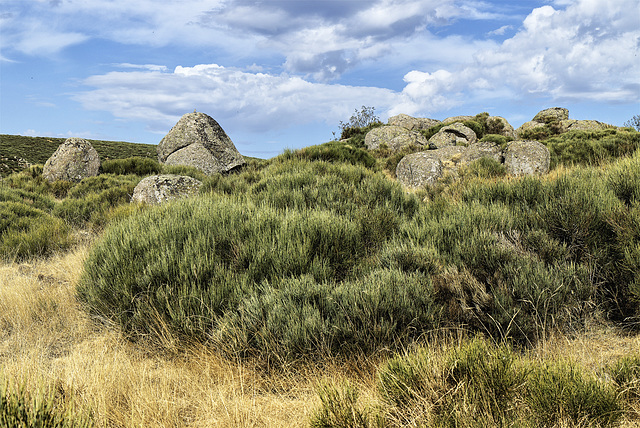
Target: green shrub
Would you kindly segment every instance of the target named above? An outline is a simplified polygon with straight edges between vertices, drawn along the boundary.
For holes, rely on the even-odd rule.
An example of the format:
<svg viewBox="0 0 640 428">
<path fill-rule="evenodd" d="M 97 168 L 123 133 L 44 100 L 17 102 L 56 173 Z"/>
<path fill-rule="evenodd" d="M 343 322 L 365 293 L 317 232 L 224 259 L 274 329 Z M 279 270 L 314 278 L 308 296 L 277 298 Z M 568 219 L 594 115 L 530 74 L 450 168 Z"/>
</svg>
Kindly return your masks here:
<svg viewBox="0 0 640 428">
<path fill-rule="evenodd" d="M 52 216 L 41 210 L 20 202 L 0 202 L 0 259 L 7 260 L 21 260 L 49 255 L 55 251 L 67 248 L 71 243 L 70 231 L 67 225 L 61 220 Z"/>
<path fill-rule="evenodd" d="M 348 163 L 354 165 L 361 165 L 367 168 L 375 169 L 376 165 L 376 160 L 368 151 L 362 148 L 358 148 L 343 142 L 333 141 L 319 145 L 308 147 L 295 151 L 295 156 L 300 159 L 306 159 L 310 161 L 321 160 L 319 161 Z"/>
<path fill-rule="evenodd" d="M 67 192 L 73 185 L 71 182 L 58 180 L 52 183 L 43 178 L 42 173 L 43 169 L 43 165 L 35 165 L 20 172 L 12 174 L 4 179 L 2 183 L 12 188 L 43 195 L 44 194 L 49 194 L 59 198 L 65 197 Z"/>
<path fill-rule="evenodd" d="M 58 408 L 56 401 L 56 392 L 40 390 L 35 393 L 28 393 L 24 385 L 10 386 L 8 382 L 0 380 L 0 427 L 11 427 L 76 428 L 93 427 L 93 421 L 89 416 L 71 408 L 64 411 Z"/>
<path fill-rule="evenodd" d="M 74 185 L 67 193 L 67 198 L 74 199 L 81 199 L 93 194 L 99 194 L 106 190 L 110 190 L 119 187 L 130 189 L 130 194 L 140 180 L 140 177 L 130 176 L 121 177 L 110 174 L 102 174 L 94 177 L 89 177 Z"/>
<path fill-rule="evenodd" d="M 505 165 L 491 158 L 483 157 L 466 165 L 461 169 L 460 174 L 465 177 L 490 178 L 503 177 L 507 174 Z"/>
<path fill-rule="evenodd" d="M 311 417 L 310 426 L 314 428 L 363 428 L 372 426 L 372 422 L 370 418 L 369 413 L 359 408 L 358 403 L 359 392 L 352 385 L 346 383 L 340 386 L 335 386 L 327 384 L 320 384 L 317 390 L 321 403 L 321 405 Z"/>
<path fill-rule="evenodd" d="M 120 178 L 102 175 L 85 179 L 69 191 L 69 196 L 61 202 L 56 205 L 52 212 L 56 216 L 75 226 L 84 226 L 90 223 L 97 227 L 104 227 L 110 211 L 118 206 L 129 203 L 135 187 L 139 178 L 132 176 L 128 178 Z"/>
<path fill-rule="evenodd" d="M 615 159 L 633 154 L 640 146 L 640 133 L 614 129 L 608 129 L 597 131 L 571 131 L 545 140 L 544 144 L 548 147 L 551 153 L 551 169 L 561 165 L 598 165 L 604 162 L 609 162 Z"/>
<path fill-rule="evenodd" d="M 455 427 L 509 426 L 542 427 L 565 426 L 615 426 L 622 416 L 624 408 L 617 398 L 615 388 L 604 381 L 587 375 L 574 364 L 562 361 L 547 364 L 515 352 L 512 347 L 504 343 L 497 345 L 485 339 L 475 338 L 440 350 L 430 346 L 421 347 L 387 360 L 378 370 L 377 379 L 378 404 L 364 410 L 357 404 L 359 391 L 346 384 L 342 389 L 324 386 L 317 392 L 321 395 L 321 404 L 313 421 L 325 421 L 323 426 L 332 426 L 329 421 L 341 426 L 339 421 L 352 421 L 347 415 L 358 415 L 363 426 L 422 426 Z M 626 374 L 634 371 L 623 367 L 617 370 Z"/>
<path fill-rule="evenodd" d="M 504 150 L 509 142 L 513 141 L 513 137 L 509 137 L 499 134 L 494 134 L 488 133 L 483 136 L 483 137 L 479 139 L 479 141 L 484 142 L 493 142 L 500 145 L 502 148 Z"/>
<path fill-rule="evenodd" d="M 251 356 L 264 363 L 272 359 L 277 363 L 294 360 L 302 356 L 319 356 L 367 354 L 387 347 L 393 349 L 410 342 L 421 334 L 438 326 L 438 309 L 431 299 L 431 284 L 428 277 L 420 274 L 406 274 L 392 270 L 375 270 L 363 278 L 336 283 L 331 281 L 318 283 L 310 276 L 291 279 L 280 283 L 277 288 L 265 285 L 244 299 L 236 310 L 230 310 L 220 322 L 214 338 L 219 345 L 232 355 Z"/>
<path fill-rule="evenodd" d="M 279 209 L 302 209 L 306 208 L 323 209 L 346 215 L 352 215 L 359 211 L 379 207 L 390 210 L 402 216 L 412 216 L 419 204 L 417 198 L 404 192 L 398 183 L 388 180 L 382 173 L 375 173 L 361 166 L 323 162 L 312 162 L 296 160 L 285 160 L 271 165 L 264 169 L 261 180 L 251 187 L 252 200 L 265 201 Z"/>
<path fill-rule="evenodd" d="M 124 175 L 131 175 L 146 176 L 155 174 L 159 174 L 162 170 L 162 166 L 155 160 L 147 157 L 130 157 L 132 158 L 107 160 L 102 163 L 102 172 L 107 174 Z"/>
<path fill-rule="evenodd" d="M 169 174 L 189 176 L 196 179 L 200 181 L 206 180 L 207 176 L 200 170 L 194 167 L 181 165 L 169 165 L 163 164 L 161 174 Z"/>
<path fill-rule="evenodd" d="M 19 202 L 44 211 L 47 212 L 51 210 L 55 205 L 54 201 L 49 195 L 24 190 L 19 188 L 17 189 L 2 186 L 0 189 L 0 202 Z"/>
<path fill-rule="evenodd" d="M 536 367 L 529 375 L 526 400 L 539 424 L 550 427 L 569 422 L 576 426 L 609 426 L 622 416 L 622 409 L 617 399 L 615 389 L 594 378 L 589 377 L 575 364 L 564 362 L 559 362 Z"/>
<path fill-rule="evenodd" d="M 608 187 L 612 190 L 617 197 L 628 206 L 640 201 L 640 150 L 636 150 L 635 154 L 628 158 L 623 159 L 610 166 L 606 172 L 606 178 Z"/>
<path fill-rule="evenodd" d="M 108 230 L 94 249 L 86 264 L 80 294 L 96 313 L 118 321 L 127 332 L 147 332 L 146 327 L 155 310 L 179 333 L 201 337 L 210 329 L 215 317 L 234 305 L 235 301 L 265 281 L 275 286 L 285 278 L 311 274 L 318 281 L 346 279 L 364 261 L 370 248 L 361 222 L 325 211 L 280 211 L 265 205 L 256 205 L 224 199 L 192 199 L 150 210 L 128 219 Z"/>
<path fill-rule="evenodd" d="M 629 402 L 640 402 L 640 354 L 636 353 L 619 359 L 614 363 L 607 366 L 605 370 L 611 377 L 615 383 L 621 396 Z"/>
<path fill-rule="evenodd" d="M 474 339 L 450 350 L 441 356 L 422 348 L 417 351 L 392 359 L 383 365 L 378 374 L 378 391 L 385 404 L 387 416 L 399 426 L 475 426 L 507 426 L 518 418 L 518 405 L 526 384 L 528 368 L 519 361 L 519 357 L 506 345 L 494 346 L 481 339 Z"/>
</svg>

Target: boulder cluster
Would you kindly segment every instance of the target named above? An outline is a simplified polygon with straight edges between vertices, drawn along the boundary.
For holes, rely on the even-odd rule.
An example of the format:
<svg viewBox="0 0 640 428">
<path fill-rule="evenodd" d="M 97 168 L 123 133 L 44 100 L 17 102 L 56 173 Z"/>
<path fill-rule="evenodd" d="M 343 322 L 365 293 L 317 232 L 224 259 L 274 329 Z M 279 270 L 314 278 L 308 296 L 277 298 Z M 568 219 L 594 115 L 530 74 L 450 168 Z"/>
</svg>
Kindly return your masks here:
<svg viewBox="0 0 640 428">
<path fill-rule="evenodd" d="M 550 126 L 556 127 L 559 133 L 578 130 L 583 131 L 591 131 L 600 130 L 612 127 L 613 126 L 594 120 L 579 120 L 569 119 L 569 111 L 565 108 L 556 107 L 544 110 L 540 112 L 530 121 L 525 123 L 516 130 L 517 135 L 521 136 L 527 131 Z"/>
<path fill-rule="evenodd" d="M 416 118 L 403 114 L 391 117 L 386 125 L 372 129 L 365 137 L 365 144 L 369 151 L 385 147 L 395 153 L 415 147 L 422 150 L 408 155 L 401 159 L 396 168 L 396 177 L 405 187 L 416 188 L 435 184 L 445 175 L 457 176 L 459 168 L 481 158 L 488 158 L 505 165 L 507 172 L 513 176 L 546 174 L 549 170 L 550 154 L 545 145 L 537 141 L 529 141 L 522 138 L 529 130 L 552 126 L 559 132 L 603 129 L 611 126 L 592 120 L 570 120 L 567 108 L 551 108 L 539 112 L 533 119 L 516 130 L 504 118 L 497 116 L 484 118 L 493 132 L 513 140 L 504 147 L 495 142 L 479 140 L 473 129 L 464 124 L 474 120 L 476 116 L 459 116 L 448 118 L 443 121 L 425 118 Z M 245 161 L 221 126 L 211 116 L 195 112 L 184 115 L 160 142 L 157 148 L 159 162 L 168 165 L 180 165 L 194 167 L 206 174 L 227 173 L 244 165 Z M 98 154 L 88 141 L 78 138 L 68 138 L 46 162 L 42 174 L 48 181 L 63 180 L 76 182 L 99 173 L 100 161 Z M 142 180 L 135 189 L 131 201 L 153 204 L 187 196 L 198 191 L 202 182 L 187 176 L 166 174 L 148 177 Z M 437 125 L 442 125 L 438 131 L 428 139 L 421 132 Z"/>
<path fill-rule="evenodd" d="M 388 124 L 371 130 L 365 137 L 365 145 L 371 151 L 383 146 L 396 153 L 411 147 L 416 147 L 423 150 L 408 155 L 401 159 L 396 168 L 396 177 L 405 187 L 416 188 L 435 184 L 445 175 L 456 177 L 461 167 L 481 158 L 489 158 L 504 165 L 508 173 L 515 176 L 544 174 L 549 171 L 550 153 L 545 145 L 537 141 L 526 140 L 522 138 L 527 130 L 550 125 L 559 126 L 559 132 L 565 132 L 569 130 L 588 130 L 603 129 L 610 126 L 596 121 L 572 120 L 568 119 L 568 110 L 563 108 L 552 108 L 539 112 L 532 120 L 516 130 L 504 118 L 497 116 L 488 116 L 485 120 L 497 134 L 513 140 L 504 147 L 497 143 L 479 140 L 474 130 L 464 124 L 474 120 L 475 116 L 459 116 L 448 118 L 443 121 L 399 115 L 390 118 Z M 437 125 L 443 125 L 429 140 L 420 131 Z"/>
</svg>

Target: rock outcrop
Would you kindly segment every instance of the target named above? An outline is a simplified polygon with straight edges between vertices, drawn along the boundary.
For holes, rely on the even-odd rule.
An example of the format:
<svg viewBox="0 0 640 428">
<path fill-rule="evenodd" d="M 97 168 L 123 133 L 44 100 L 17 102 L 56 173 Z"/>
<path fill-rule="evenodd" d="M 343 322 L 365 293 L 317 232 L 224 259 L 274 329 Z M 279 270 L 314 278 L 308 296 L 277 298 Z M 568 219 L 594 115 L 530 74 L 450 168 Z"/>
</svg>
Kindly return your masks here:
<svg viewBox="0 0 640 428">
<path fill-rule="evenodd" d="M 517 136 L 524 137 L 527 131 L 543 128 L 548 125 L 554 125 L 556 133 L 562 133 L 575 130 L 590 131 L 595 131 L 610 128 L 614 126 L 593 120 L 579 120 L 569 119 L 569 111 L 565 108 L 555 107 L 543 110 L 536 115 L 533 120 L 525 123 L 516 130 Z"/>
<path fill-rule="evenodd" d="M 502 148 L 497 143 L 486 141 L 479 141 L 470 145 L 462 154 L 461 162 L 470 163 L 481 158 L 489 158 L 494 160 L 497 162 L 502 163 L 504 160 Z"/>
<path fill-rule="evenodd" d="M 442 123 L 447 124 L 455 123 L 458 122 L 462 122 L 471 120 L 475 120 L 475 116 L 461 115 L 462 116 L 457 116 L 449 117 L 443 120 Z"/>
<path fill-rule="evenodd" d="M 533 119 L 534 122 L 545 123 L 559 122 L 560 121 L 569 119 L 569 111 L 565 108 L 555 107 L 540 111 Z"/>
<path fill-rule="evenodd" d="M 460 145 L 463 146 L 467 146 L 476 142 L 477 138 L 476 133 L 471 129 L 459 122 L 455 122 L 440 129 L 441 130 L 429 139 L 429 145 L 438 148 Z"/>
<path fill-rule="evenodd" d="M 419 147 L 428 146 L 428 142 L 424 136 L 418 132 L 412 131 L 402 127 L 393 125 L 387 125 L 372 129 L 365 137 L 365 145 L 370 150 L 374 150 L 379 148 L 383 143 L 393 151 L 397 152 L 412 145 Z"/>
<path fill-rule="evenodd" d="M 504 153 L 504 162 L 508 173 L 515 176 L 528 175 L 539 175 L 548 173 L 550 162 L 550 153 L 548 148 L 542 143 L 535 141 L 514 141 L 508 145 Z"/>
<path fill-rule="evenodd" d="M 405 187 L 416 188 L 434 184 L 442 177 L 448 173 L 456 176 L 458 167 L 460 166 L 466 148 L 462 146 L 449 146 L 443 148 L 410 154 L 404 157 L 398 164 L 396 168 L 396 177 Z"/>
<path fill-rule="evenodd" d="M 417 118 L 404 114 L 399 114 L 388 119 L 388 124 L 398 126 L 405 128 L 409 130 L 425 130 L 442 123 L 438 120 L 426 118 Z"/>
<path fill-rule="evenodd" d="M 396 170 L 396 177 L 403 186 L 410 188 L 417 188 L 429 185 L 434 185 L 443 174 L 443 163 L 438 159 L 428 155 L 429 152 L 419 152 L 405 156 L 398 164 Z"/>
<path fill-rule="evenodd" d="M 98 153 L 88 141 L 80 138 L 69 138 L 62 144 L 58 148 L 46 162 L 43 169 L 43 177 L 51 182 L 58 180 L 62 180 L 74 182 L 78 182 L 85 178 L 98 175 L 100 165 L 100 161 Z"/>
<path fill-rule="evenodd" d="M 244 165 L 245 161 L 221 126 L 211 117 L 203 113 L 186 113 L 161 141 L 157 147 L 158 159 L 161 163 L 166 163 L 172 165 L 183 165 L 195 167 L 210 175 L 220 172 L 227 172 L 239 166 Z"/>
<path fill-rule="evenodd" d="M 138 183 L 134 190 L 132 198 L 132 202 L 140 202 L 153 205 L 176 199 L 185 197 L 197 193 L 202 184 L 200 181 L 188 176 L 184 176 L 169 174 L 146 177 Z"/>
</svg>

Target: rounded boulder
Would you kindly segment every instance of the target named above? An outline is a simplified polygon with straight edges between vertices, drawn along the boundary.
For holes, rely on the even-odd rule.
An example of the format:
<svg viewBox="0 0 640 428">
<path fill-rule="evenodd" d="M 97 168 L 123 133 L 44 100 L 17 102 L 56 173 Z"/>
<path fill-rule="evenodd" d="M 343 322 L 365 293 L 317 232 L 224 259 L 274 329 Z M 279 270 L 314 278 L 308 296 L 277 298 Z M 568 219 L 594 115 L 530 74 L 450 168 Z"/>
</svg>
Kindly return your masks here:
<svg viewBox="0 0 640 428">
<path fill-rule="evenodd" d="M 541 175 L 549 172 L 550 160 L 550 153 L 548 148 L 542 143 L 535 141 L 516 141 L 509 144 L 506 149 L 504 155 L 504 163 L 508 173 L 515 176 L 530 175 Z"/>
<path fill-rule="evenodd" d="M 62 180 L 74 182 L 80 182 L 82 179 L 98 175 L 100 167 L 100 160 L 97 152 L 89 142 L 80 138 L 69 138 L 62 144 L 58 148 L 46 162 L 43 169 L 43 177 L 51 182 L 58 180 Z"/>
<path fill-rule="evenodd" d="M 182 165 L 198 167 L 204 162 L 197 157 L 203 153 L 201 147 L 207 150 L 216 161 L 218 165 L 215 172 L 227 172 L 234 168 L 245 164 L 245 160 L 221 126 L 211 117 L 203 113 L 186 113 L 159 143 L 157 147 L 158 161 L 164 164 L 171 155 L 194 144 L 200 145 L 178 156 Z M 187 152 L 195 157 L 189 158 Z M 205 164 L 210 165 L 210 159 Z"/>
<path fill-rule="evenodd" d="M 197 193 L 202 184 L 200 181 L 191 177 L 171 174 L 165 174 L 146 177 L 140 181 L 133 191 L 132 202 L 139 202 L 154 205 L 173 200 L 190 196 Z"/>
</svg>

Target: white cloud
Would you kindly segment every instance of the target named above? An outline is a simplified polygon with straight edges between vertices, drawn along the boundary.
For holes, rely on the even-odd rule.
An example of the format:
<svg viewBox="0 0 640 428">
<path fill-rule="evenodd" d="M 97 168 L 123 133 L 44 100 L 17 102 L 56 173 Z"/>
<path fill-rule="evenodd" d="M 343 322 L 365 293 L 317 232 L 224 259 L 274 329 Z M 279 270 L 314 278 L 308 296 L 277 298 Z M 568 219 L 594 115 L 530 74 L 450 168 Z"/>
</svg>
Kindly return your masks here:
<svg viewBox="0 0 640 428">
<path fill-rule="evenodd" d="M 422 94 L 435 94 L 438 100 L 425 103 L 425 108 L 443 106 L 457 103 L 470 103 L 481 98 L 486 100 L 507 95 L 513 100 L 526 99 L 532 96 L 541 96 L 560 101 L 583 101 L 617 103 L 631 103 L 640 101 L 640 69 L 638 65 L 638 54 L 640 50 L 640 22 L 628 11 L 637 10 L 637 0 L 623 0 L 613 3 L 607 0 L 577 0 L 563 10 L 557 10 L 550 6 L 534 9 L 523 22 L 522 28 L 511 38 L 493 48 L 476 51 L 473 60 L 447 71 L 441 70 L 433 74 L 412 72 L 404 78 L 409 82 L 403 93 L 413 100 L 408 105 L 418 109 L 421 104 L 415 101 Z"/>
<path fill-rule="evenodd" d="M 16 51 L 33 55 L 58 52 L 66 47 L 92 39 L 112 40 L 119 43 L 155 47 L 178 46 L 199 47 L 225 53 L 228 57 L 239 58 L 267 57 L 280 59 L 284 70 L 313 77 L 321 81 L 339 78 L 346 71 L 352 69 L 363 61 L 391 53 L 389 46 L 423 33 L 428 26 L 447 24 L 448 20 L 460 18 L 480 19 L 490 17 L 486 13 L 487 5 L 479 2 L 448 0 L 382 0 L 341 2 L 329 1 L 179 0 L 156 1 L 152 0 L 76 0 L 72 1 L 58 1 L 16 2 L 6 14 L 11 23 L 7 33 L 9 52 Z M 31 21 L 34 25 L 24 26 L 25 21 Z M 55 23 L 57 30 L 51 30 L 51 23 Z"/>
<path fill-rule="evenodd" d="M 556 100 L 583 100 L 595 102 L 630 103 L 640 100 L 640 77 L 637 65 L 640 31 L 626 16 L 636 0 L 621 0 L 616 7 L 602 8 L 608 0 L 580 0 L 563 11 L 546 6 L 533 10 L 515 35 L 501 44 L 491 41 L 464 44 L 465 40 L 456 36 L 444 39 L 432 39 L 436 56 L 451 67 L 437 67 L 434 71 L 418 69 L 405 73 L 403 90 L 397 91 L 367 86 L 352 86 L 312 82 L 291 74 L 273 74 L 229 68 L 213 64 L 177 68 L 169 73 L 160 66 L 140 66 L 140 70 L 110 73 L 89 78 L 83 83 L 94 88 L 75 97 L 87 108 L 109 111 L 117 117 L 143 121 L 157 131 L 165 130 L 182 114 L 196 108 L 224 121 L 233 129 L 245 129 L 255 133 L 321 120 L 328 124 L 337 123 L 363 104 L 375 106 L 384 116 L 403 113 L 433 117 L 454 107 L 506 99 L 516 102 L 538 96 Z M 320 56 L 299 54 L 292 68 L 314 70 L 322 69 L 323 64 L 314 63 Z M 394 55 L 403 60 L 410 58 L 409 49 L 428 42 L 431 35 L 413 45 L 399 41 Z M 334 54 L 344 61 L 349 61 L 348 51 L 338 51 Z M 329 62 L 334 66 L 339 62 L 333 57 Z"/>
<path fill-rule="evenodd" d="M 147 71 L 113 72 L 88 78 L 83 84 L 96 88 L 74 96 L 86 109 L 105 110 L 120 118 L 145 122 L 153 131 L 164 132 L 172 126 L 181 115 L 194 109 L 208 113 L 225 124 L 225 129 L 259 132 L 319 121 L 334 124 L 348 116 L 356 108 L 363 104 L 379 106 L 390 106 L 399 100 L 400 95 L 388 89 L 314 83 L 287 74 L 275 75 L 247 72 L 214 64 L 202 64 L 191 67 L 178 66 L 173 72 Z"/>
<path fill-rule="evenodd" d="M 503 35 L 508 31 L 513 29 L 513 26 L 511 25 L 505 25 L 495 30 L 493 30 L 487 33 L 489 35 L 495 35 L 499 36 Z"/>
</svg>

